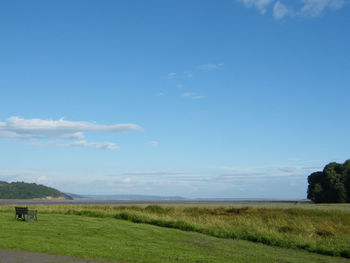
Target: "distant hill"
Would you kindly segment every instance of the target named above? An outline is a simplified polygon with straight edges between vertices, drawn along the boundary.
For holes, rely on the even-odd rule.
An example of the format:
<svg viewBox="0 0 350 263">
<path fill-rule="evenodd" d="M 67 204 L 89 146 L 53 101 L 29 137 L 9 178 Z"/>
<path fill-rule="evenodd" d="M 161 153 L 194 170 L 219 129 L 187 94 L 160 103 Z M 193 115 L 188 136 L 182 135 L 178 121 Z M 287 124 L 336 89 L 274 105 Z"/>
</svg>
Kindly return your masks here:
<svg viewBox="0 0 350 263">
<path fill-rule="evenodd" d="M 52 198 L 69 199 L 73 199 L 72 197 L 57 190 L 56 189 L 33 183 L 15 182 L 9 183 L 0 181 L 0 199 L 23 199 L 46 198 Z"/>
</svg>

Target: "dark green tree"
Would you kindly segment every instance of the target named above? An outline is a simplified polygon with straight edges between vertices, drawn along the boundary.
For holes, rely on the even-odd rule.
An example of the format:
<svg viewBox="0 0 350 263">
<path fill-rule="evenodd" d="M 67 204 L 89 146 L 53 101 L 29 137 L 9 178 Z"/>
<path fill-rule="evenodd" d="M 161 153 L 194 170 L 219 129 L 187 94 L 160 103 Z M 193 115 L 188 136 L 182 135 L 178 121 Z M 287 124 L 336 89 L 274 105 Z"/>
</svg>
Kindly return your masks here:
<svg viewBox="0 0 350 263">
<path fill-rule="evenodd" d="M 335 162 L 330 163 L 324 167 L 323 172 L 316 172 L 311 174 L 308 178 L 308 182 L 309 184 L 307 192 L 307 197 L 313 201 L 317 203 L 341 203 L 350 202 L 350 160 L 347 160 L 344 164 L 340 164 Z"/>
<path fill-rule="evenodd" d="M 345 187 L 347 190 L 347 202 L 349 202 L 350 204 L 350 160 L 347 160 L 344 164 L 345 183 Z"/>
</svg>

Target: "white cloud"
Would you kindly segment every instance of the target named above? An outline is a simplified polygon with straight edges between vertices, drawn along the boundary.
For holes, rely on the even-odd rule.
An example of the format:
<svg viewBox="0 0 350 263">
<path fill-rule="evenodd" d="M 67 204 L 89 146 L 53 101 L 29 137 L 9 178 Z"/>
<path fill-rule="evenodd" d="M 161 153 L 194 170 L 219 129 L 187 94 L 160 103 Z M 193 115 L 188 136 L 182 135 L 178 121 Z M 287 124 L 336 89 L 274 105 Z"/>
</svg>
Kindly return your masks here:
<svg viewBox="0 0 350 263">
<path fill-rule="evenodd" d="M 153 147 L 158 146 L 159 142 L 157 141 L 149 141 L 147 144 Z"/>
<path fill-rule="evenodd" d="M 46 176 L 41 176 L 37 178 L 36 181 L 37 184 L 44 184 L 48 182 L 48 180 Z"/>
<path fill-rule="evenodd" d="M 68 147 L 66 146 L 75 147 L 89 147 L 99 149 L 115 150 L 119 150 L 121 148 L 120 147 L 111 142 L 88 142 L 85 140 L 79 140 L 81 141 L 76 141 L 68 144 L 66 143 L 59 142 L 53 141 L 35 141 L 30 143 L 30 145 L 42 147 L 50 146 L 61 147 Z"/>
<path fill-rule="evenodd" d="M 273 10 L 273 14 L 276 19 L 281 19 L 290 13 L 290 12 L 286 6 L 279 1 L 277 1 L 274 6 Z"/>
<path fill-rule="evenodd" d="M 267 11 L 267 7 L 275 0 L 239 0 L 242 2 L 247 6 L 245 7 L 250 7 L 254 6 L 261 14 L 265 14 Z"/>
<path fill-rule="evenodd" d="M 256 8 L 261 14 L 265 14 L 270 6 L 274 3 L 272 11 L 274 18 L 278 20 L 283 18 L 287 16 L 287 15 L 295 17 L 297 16 L 310 17 L 318 17 L 322 15 L 326 11 L 324 10 L 329 10 L 333 11 L 342 8 L 346 4 L 350 3 L 350 0 L 299 0 L 292 2 L 285 0 L 237 0 L 243 2 L 245 6 L 249 8 L 252 7 Z M 293 6 L 287 7 L 286 3 Z"/>
<path fill-rule="evenodd" d="M 118 150 L 121 148 L 113 143 L 109 142 L 88 142 L 84 140 L 79 140 L 81 141 L 77 141 L 70 144 L 70 146 L 77 147 L 90 147 L 100 149 L 114 150 Z"/>
<path fill-rule="evenodd" d="M 329 3 L 329 8 L 335 10 L 340 8 L 344 6 L 343 5 L 350 3 L 350 1 L 348 0 L 334 0 Z"/>
<path fill-rule="evenodd" d="M 43 176 L 43 174 L 35 171 L 25 170 L 0 170 L 0 181 L 12 182 L 21 181 L 29 181 L 25 178 L 29 178 L 30 183 L 31 181 L 32 183 L 36 182 L 37 178 Z"/>
<path fill-rule="evenodd" d="M 205 96 L 199 95 L 196 93 L 190 92 L 186 92 L 182 94 L 182 97 L 194 99 L 201 99 L 205 98 Z"/>
<path fill-rule="evenodd" d="M 335 10 L 340 9 L 344 5 L 350 2 L 343 0 L 301 0 L 304 4 L 302 8 L 300 13 L 303 15 L 310 17 L 317 17 L 323 14 L 324 10 L 326 9 Z"/>
<path fill-rule="evenodd" d="M 109 132 L 114 133 L 141 129 L 141 127 L 135 124 L 122 124 L 104 125 L 88 122 L 84 122 L 80 121 L 76 122 L 72 121 L 67 121 L 62 118 L 58 120 L 30 119 L 25 119 L 17 117 L 9 117 L 6 122 L 0 122 L 0 138 L 15 139 L 40 139 L 53 138 L 76 139 L 80 139 L 84 137 L 83 132 Z"/>
<path fill-rule="evenodd" d="M 64 178 L 63 174 L 48 171 L 28 170 L 0 170 L 0 181 L 13 182 L 22 182 L 42 184 L 46 185 L 51 186 L 51 182 L 53 178 Z"/>
<path fill-rule="evenodd" d="M 125 184 L 130 184 L 131 182 L 131 178 L 124 178 L 120 181 Z"/>
</svg>

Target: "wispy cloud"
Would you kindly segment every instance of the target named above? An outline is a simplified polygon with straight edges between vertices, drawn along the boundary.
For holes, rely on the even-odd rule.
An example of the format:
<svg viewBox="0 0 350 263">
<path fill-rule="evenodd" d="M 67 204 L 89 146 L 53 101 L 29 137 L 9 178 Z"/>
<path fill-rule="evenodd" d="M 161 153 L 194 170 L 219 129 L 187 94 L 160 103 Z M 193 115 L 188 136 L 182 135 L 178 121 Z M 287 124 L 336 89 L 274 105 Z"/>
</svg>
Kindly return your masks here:
<svg viewBox="0 0 350 263">
<path fill-rule="evenodd" d="M 149 141 L 147 144 L 150 146 L 155 147 L 159 145 L 159 142 L 157 141 Z"/>
<path fill-rule="evenodd" d="M 289 14 L 291 14 L 291 11 L 283 4 L 279 1 L 277 1 L 274 5 L 273 12 L 273 16 L 274 14 L 275 19 L 281 19 Z"/>
<path fill-rule="evenodd" d="M 188 173 L 184 172 L 168 171 L 142 171 L 138 172 L 128 172 L 121 175 L 131 177 L 137 177 L 139 178 L 144 177 L 158 179 L 156 180 L 160 181 L 164 180 L 169 182 L 173 181 L 180 182 L 195 182 L 193 181 L 199 182 L 215 180 L 217 178 L 216 176 L 212 176 L 199 174 Z"/>
<path fill-rule="evenodd" d="M 184 72 L 172 72 L 167 74 L 168 79 L 180 79 L 191 78 L 195 75 L 194 74 L 199 72 L 200 71 L 209 71 L 213 70 L 218 69 L 224 66 L 224 63 L 206 63 L 208 64 L 203 64 L 192 67 L 192 69 L 183 71 Z"/>
<path fill-rule="evenodd" d="M 172 73 L 168 73 L 168 78 L 171 79 L 175 78 L 177 75 L 177 73 L 171 72 Z"/>
<path fill-rule="evenodd" d="M 0 170 L 0 181 L 12 182 L 21 181 L 27 182 L 34 183 L 49 185 L 50 183 L 50 178 L 60 178 L 61 174 L 54 173 L 47 171 L 24 170 Z"/>
<path fill-rule="evenodd" d="M 107 132 L 114 133 L 137 130 L 141 129 L 141 127 L 135 124 L 122 124 L 104 125 L 88 122 L 77 121 L 77 122 L 64 120 L 63 118 L 56 120 L 30 119 L 25 119 L 17 117 L 9 117 L 6 122 L 0 122 L 0 138 L 13 139 L 40 139 L 53 138 L 76 139 L 80 139 L 84 137 L 83 132 Z"/>
<path fill-rule="evenodd" d="M 178 172 L 160 171 L 138 171 L 136 172 L 129 172 L 123 173 L 123 175 L 130 176 L 179 176 L 187 174 L 183 172 Z"/>
<path fill-rule="evenodd" d="M 217 69 L 223 66 L 223 63 L 218 63 L 220 64 L 204 64 L 197 66 L 197 69 L 200 70 L 212 70 Z"/>
<path fill-rule="evenodd" d="M 40 176 L 36 179 L 36 183 L 39 184 L 45 184 L 49 181 L 48 180 L 46 176 Z"/>
<path fill-rule="evenodd" d="M 347 3 L 349 3 L 349 1 L 345 0 L 301 0 L 304 4 L 301 9 L 301 10 L 300 14 L 305 15 L 311 17 L 317 17 L 321 15 L 326 9 L 332 10 L 336 10 L 341 8 L 342 7 Z"/>
<path fill-rule="evenodd" d="M 274 0 L 238 0 L 244 3 L 246 7 L 252 7 L 252 6 L 256 8 L 261 14 L 265 14 L 267 12 L 267 8 L 270 4 L 274 2 Z"/>
<path fill-rule="evenodd" d="M 261 180 L 277 178 L 305 176 L 309 175 L 312 172 L 322 169 L 321 167 L 292 166 L 284 166 L 276 167 L 272 166 L 250 167 L 246 168 L 236 167 L 226 167 L 228 166 L 219 168 L 224 172 L 220 175 L 224 178 L 233 180 Z"/>
<path fill-rule="evenodd" d="M 176 86 L 177 89 L 182 90 L 182 92 L 181 96 L 185 98 L 198 99 L 202 99 L 206 97 L 204 96 L 190 91 L 186 91 L 188 85 L 186 85 L 186 89 L 185 90 L 185 86 L 180 82 L 185 81 L 186 78 L 188 83 L 188 78 L 192 78 L 194 75 L 194 73 L 198 73 L 197 75 L 199 76 L 199 73 L 204 73 L 209 71 L 213 71 L 218 69 L 224 66 L 224 64 L 222 63 L 208 63 L 192 67 L 192 69 L 181 72 L 175 73 L 177 72 L 168 73 L 168 79 L 175 79 L 175 77 L 178 82 Z M 174 83 L 174 80 L 170 80 L 173 81 Z"/>
<path fill-rule="evenodd" d="M 130 179 L 132 178 L 127 178 L 129 177 L 121 179 L 121 182 L 125 184 L 130 184 L 132 180 Z"/>
<path fill-rule="evenodd" d="M 206 97 L 204 96 L 196 94 L 198 93 L 191 92 L 186 92 L 182 94 L 182 97 L 186 98 L 197 99 L 202 99 Z"/>
<path fill-rule="evenodd" d="M 49 140 L 51 141 L 36 141 L 30 142 L 30 145 L 41 147 L 47 147 L 51 146 L 60 147 L 69 147 L 67 146 L 74 147 L 87 147 L 99 149 L 115 150 L 119 150 L 121 148 L 115 144 L 111 142 L 89 142 L 85 140 L 73 141 L 75 142 L 68 143 L 64 143 L 61 141 Z"/>
<path fill-rule="evenodd" d="M 88 142 L 84 140 L 79 140 L 81 141 L 77 141 L 70 144 L 70 146 L 77 147 L 90 147 L 100 149 L 115 150 L 119 150 L 120 148 L 120 147 L 111 142 Z"/>
<path fill-rule="evenodd" d="M 293 17 L 301 16 L 302 17 L 309 17 L 309 18 L 321 16 L 326 10 L 333 11 L 341 8 L 350 2 L 349 0 L 299 0 L 292 2 L 285 0 L 237 0 L 244 4 L 247 8 L 253 7 L 257 9 L 261 14 L 266 14 L 270 8 L 275 19 L 279 20 L 284 18 L 288 16 Z"/>
<path fill-rule="evenodd" d="M 149 171 L 135 171 L 113 174 L 98 173 L 98 179 L 92 174 L 71 174 L 59 173 L 52 171 L 28 171 L 24 170 L 12 171 L 0 170 L 0 180 L 10 181 L 40 182 L 65 192 L 81 194 L 148 194 L 168 196 L 171 195 L 178 195 L 186 197 L 229 198 L 273 198 L 286 199 L 305 198 L 306 174 L 289 175 L 279 176 L 259 174 L 257 170 L 255 174 L 235 174 L 233 169 L 245 170 L 246 172 L 250 172 L 251 168 L 245 168 L 225 167 L 224 174 L 223 170 L 217 169 L 217 171 L 206 174 L 197 173 L 182 171 L 161 170 Z M 272 194 L 269 190 L 272 184 L 276 186 Z M 294 189 L 296 184 L 300 186 L 302 190 Z M 279 167 L 274 169 L 278 171 Z"/>
<path fill-rule="evenodd" d="M 30 142 L 30 145 L 37 146 L 57 146 L 57 142 L 55 140 L 43 141 L 39 141 L 35 140 L 35 141 Z"/>
</svg>

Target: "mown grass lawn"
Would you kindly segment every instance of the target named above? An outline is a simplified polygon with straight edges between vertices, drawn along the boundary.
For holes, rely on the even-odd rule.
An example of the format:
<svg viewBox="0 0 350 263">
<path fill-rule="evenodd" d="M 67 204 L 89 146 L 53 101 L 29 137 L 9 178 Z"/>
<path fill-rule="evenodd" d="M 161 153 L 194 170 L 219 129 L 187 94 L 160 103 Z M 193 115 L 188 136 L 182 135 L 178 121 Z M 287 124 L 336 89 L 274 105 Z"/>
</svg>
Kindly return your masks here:
<svg viewBox="0 0 350 263">
<path fill-rule="evenodd" d="M 324 256 L 296 249 L 289 249 L 273 247 L 246 241 L 216 238 L 197 233 L 183 231 L 144 224 L 139 224 L 107 217 L 103 218 L 58 214 L 39 214 L 39 222 L 23 222 L 14 220 L 14 212 L 0 212 L 0 247 L 4 248 L 75 256 L 80 257 L 102 259 L 115 262 L 194 262 L 198 263 L 213 262 L 257 262 L 261 263 L 266 262 L 350 262 L 350 260 L 344 258 Z"/>
<path fill-rule="evenodd" d="M 251 206 L 189 205 L 146 205 L 52 205 L 31 207 L 39 210 L 41 214 L 46 213 L 87 216 L 89 217 L 121 219 L 135 223 L 141 223 L 199 233 L 219 238 L 246 240 L 282 248 L 297 248 L 320 254 L 350 258 L 350 204 L 336 205 L 332 204 L 324 205 L 305 205 L 299 206 L 291 205 L 284 206 L 265 205 Z M 13 206 L 0 206 L 0 212 L 13 212 Z"/>
</svg>

